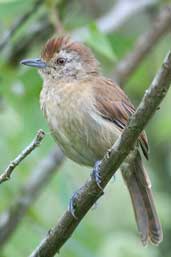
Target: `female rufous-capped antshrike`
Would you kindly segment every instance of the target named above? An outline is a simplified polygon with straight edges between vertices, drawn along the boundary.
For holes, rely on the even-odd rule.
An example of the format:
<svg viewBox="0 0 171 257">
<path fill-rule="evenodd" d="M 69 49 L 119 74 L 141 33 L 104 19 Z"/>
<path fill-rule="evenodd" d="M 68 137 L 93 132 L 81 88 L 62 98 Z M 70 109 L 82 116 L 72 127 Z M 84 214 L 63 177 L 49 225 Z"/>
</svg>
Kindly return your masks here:
<svg viewBox="0 0 171 257">
<path fill-rule="evenodd" d="M 98 161 L 102 159 L 107 150 L 111 147 L 122 132 L 128 121 L 130 115 L 135 111 L 134 107 L 122 89 L 112 81 L 102 76 L 99 70 L 97 61 L 89 48 L 82 44 L 77 42 L 72 42 L 69 38 L 65 37 L 53 38 L 47 42 L 42 51 L 41 58 L 33 59 L 29 59 L 21 61 L 22 64 L 39 68 L 39 72 L 43 79 L 43 87 L 40 97 L 41 108 L 47 120 L 48 124 L 53 136 L 65 154 L 71 159 L 80 164 L 91 166 L 95 165 L 94 176 L 98 186 L 100 187 L 100 176 L 98 173 Z M 143 244 L 146 245 L 149 241 L 157 245 L 161 242 L 163 236 L 161 227 L 154 203 L 151 188 L 150 180 L 147 173 L 142 164 L 139 147 L 141 147 L 145 157 L 148 158 L 148 142 L 145 132 L 142 132 L 138 139 L 137 145 L 121 167 L 122 174 L 129 191 L 134 209 L 137 224 Z M 128 173 L 125 171 L 127 166 L 129 169 Z"/>
</svg>

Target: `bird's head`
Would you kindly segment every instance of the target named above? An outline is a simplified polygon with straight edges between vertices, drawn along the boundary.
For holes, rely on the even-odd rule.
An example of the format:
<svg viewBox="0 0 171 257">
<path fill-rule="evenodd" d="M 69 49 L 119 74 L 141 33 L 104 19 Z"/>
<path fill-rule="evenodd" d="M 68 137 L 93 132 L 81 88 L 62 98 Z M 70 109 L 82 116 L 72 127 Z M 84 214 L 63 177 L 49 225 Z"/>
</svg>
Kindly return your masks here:
<svg viewBox="0 0 171 257">
<path fill-rule="evenodd" d="M 98 67 L 97 62 L 95 58 L 90 49 L 83 44 L 78 42 L 72 42 L 69 37 L 63 36 L 64 37 L 53 38 L 47 41 L 47 42 L 43 48 L 40 58 L 29 59 L 21 60 L 21 64 L 38 68 L 40 73 L 44 79 L 55 79 L 55 80 L 71 78 L 75 79 L 85 75 L 98 72 Z"/>
</svg>

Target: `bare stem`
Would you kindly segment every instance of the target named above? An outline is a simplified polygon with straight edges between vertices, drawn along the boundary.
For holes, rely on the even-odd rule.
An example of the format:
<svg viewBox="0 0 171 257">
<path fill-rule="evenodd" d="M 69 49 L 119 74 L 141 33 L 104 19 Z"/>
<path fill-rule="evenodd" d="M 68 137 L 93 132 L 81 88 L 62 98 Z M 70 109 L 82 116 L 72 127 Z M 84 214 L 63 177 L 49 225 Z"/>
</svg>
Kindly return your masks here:
<svg viewBox="0 0 171 257">
<path fill-rule="evenodd" d="M 19 195 L 17 199 L 12 201 L 11 206 L 0 215 L 0 246 L 1 250 L 8 241 L 11 236 L 19 225 L 27 212 L 29 208 L 38 197 L 42 191 L 49 182 L 55 173 L 56 174 L 59 170 L 59 168 L 62 163 L 64 159 L 64 155 L 59 148 L 55 147 L 45 158 L 39 161 L 37 166 L 33 168 L 30 175 L 20 191 Z"/>
<path fill-rule="evenodd" d="M 155 4 L 153 0 L 141 0 L 137 1 L 127 0 L 125 3 L 125 0 L 116 0 L 115 3 L 106 14 L 95 21 L 97 27 L 101 32 L 106 34 L 109 33 L 113 32 L 117 30 L 125 23 L 127 19 L 133 16 L 137 13 L 141 11 L 141 13 L 144 9 L 154 5 Z M 73 32 L 73 39 L 81 41 L 85 41 L 89 35 L 89 30 L 87 27 L 83 27 Z"/>
<path fill-rule="evenodd" d="M 55 30 L 55 33 L 58 35 L 63 35 L 65 32 L 64 28 L 59 16 L 59 12 L 58 8 L 52 8 L 51 13 L 51 23 L 52 23 Z"/>
<path fill-rule="evenodd" d="M 24 159 L 37 147 L 38 147 L 45 136 L 45 132 L 43 130 L 39 130 L 37 133 L 36 137 L 33 140 L 30 145 L 25 148 L 14 160 L 10 162 L 10 163 L 6 169 L 0 176 L 0 184 L 10 179 L 11 175 L 14 170 L 21 162 Z"/>
<path fill-rule="evenodd" d="M 104 188 L 107 184 L 111 178 L 120 166 L 133 147 L 139 135 L 143 129 L 157 109 L 159 105 L 165 96 L 169 88 L 171 81 L 171 52 L 169 52 L 161 68 L 155 77 L 151 85 L 148 90 L 146 90 L 145 94 L 139 106 L 136 111 L 132 116 L 127 126 L 124 130 L 122 134 L 111 149 L 107 153 L 104 157 L 101 164 L 100 169 L 100 173 L 102 180 L 101 188 Z M 46 236 L 42 241 L 32 253 L 29 257 L 51 257 L 55 255 L 70 237 L 90 208 L 94 205 L 98 198 L 102 195 L 100 190 L 97 186 L 93 178 L 91 176 L 88 181 L 77 192 L 77 196 L 75 200 L 75 204 L 76 214 L 77 219 L 74 218 L 69 211 L 66 211 L 56 225 L 50 230 Z"/>
<path fill-rule="evenodd" d="M 147 55 L 162 37 L 170 30 L 171 26 L 171 6 L 166 6 L 161 12 L 152 26 L 149 31 L 144 34 L 141 35 L 136 42 L 132 52 L 128 53 L 128 55 L 119 62 L 116 67 L 114 73 L 114 79 L 122 86 L 128 79 L 138 67 L 140 63 L 144 60 Z"/>
<path fill-rule="evenodd" d="M 4 37 L 0 43 L 0 50 L 2 50 L 7 44 L 12 37 L 21 26 L 29 19 L 31 15 L 35 13 L 40 5 L 45 1 L 41 0 L 38 0 L 34 3 L 33 7 L 22 16 L 17 19 L 17 20 L 10 29 L 9 32 L 6 33 Z"/>
<path fill-rule="evenodd" d="M 127 6 L 125 7 L 125 1 L 119 1 L 103 16 L 95 21 L 96 25 L 100 31 L 106 34 L 110 32 L 114 32 L 131 16 L 143 9 L 154 4 L 154 0 L 142 0 L 135 3 L 131 0 L 127 2 Z M 25 35 L 21 38 L 16 43 L 11 45 L 11 48 L 9 52 L 8 62 L 17 64 L 21 57 L 26 54 L 29 49 L 33 42 L 37 41 L 38 36 L 35 30 L 30 29 L 30 33 Z M 56 13 L 56 8 L 53 8 L 53 11 L 51 19 L 44 16 L 41 19 L 41 21 L 38 21 L 38 34 L 43 36 L 43 41 L 49 37 L 54 31 L 54 26 L 57 34 L 63 34 L 64 30 L 63 26 L 59 18 L 58 9 Z M 82 41 L 86 41 L 88 34 L 89 36 L 89 31 L 87 27 L 82 27 L 71 32 L 71 35 L 74 40 Z M 35 20 L 34 27 L 37 26 L 37 22 Z M 56 19 L 56 23 L 54 24 L 55 19 Z M 42 36 L 40 41 L 42 41 Z M 52 22 L 49 22 L 50 19 Z M 115 17 L 115 19 L 112 18 Z M 124 13 L 123 11 L 124 8 Z M 0 49 L 1 51 L 1 46 Z"/>
</svg>

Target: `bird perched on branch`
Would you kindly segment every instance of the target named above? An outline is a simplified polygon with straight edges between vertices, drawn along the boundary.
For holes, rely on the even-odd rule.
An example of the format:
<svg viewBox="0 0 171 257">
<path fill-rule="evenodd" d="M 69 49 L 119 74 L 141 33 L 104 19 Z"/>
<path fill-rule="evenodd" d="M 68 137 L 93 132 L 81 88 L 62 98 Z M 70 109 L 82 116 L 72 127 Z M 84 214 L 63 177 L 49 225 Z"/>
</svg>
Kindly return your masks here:
<svg viewBox="0 0 171 257">
<path fill-rule="evenodd" d="M 37 67 L 43 79 L 43 87 L 40 98 L 41 108 L 47 120 L 48 124 L 53 136 L 65 154 L 71 159 L 80 164 L 95 167 L 93 172 L 95 181 L 99 187 L 101 182 L 98 168 L 99 162 L 103 157 L 107 150 L 112 147 L 116 140 L 121 134 L 126 125 L 130 117 L 135 111 L 134 107 L 122 89 L 109 79 L 101 75 L 97 61 L 90 49 L 81 43 L 71 41 L 67 36 L 50 39 L 43 48 L 41 58 L 23 60 L 21 63 L 30 66 Z M 128 188 L 131 198 L 138 228 L 143 244 L 146 245 L 149 241 L 157 245 L 161 242 L 163 236 L 161 227 L 154 203 L 151 188 L 150 180 L 146 171 L 143 166 L 140 151 L 140 147 L 144 155 L 148 160 L 148 142 L 145 132 L 141 132 L 136 147 L 129 155 L 121 167 L 122 174 Z"/>
</svg>

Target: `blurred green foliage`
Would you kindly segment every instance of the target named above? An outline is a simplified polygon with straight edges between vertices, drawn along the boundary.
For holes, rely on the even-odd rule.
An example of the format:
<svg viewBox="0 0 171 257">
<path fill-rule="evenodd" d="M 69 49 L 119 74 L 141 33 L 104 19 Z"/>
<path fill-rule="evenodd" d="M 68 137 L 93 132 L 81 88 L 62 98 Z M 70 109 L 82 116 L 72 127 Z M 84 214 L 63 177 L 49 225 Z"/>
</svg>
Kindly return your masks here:
<svg viewBox="0 0 171 257">
<path fill-rule="evenodd" d="M 119 174 L 116 176 L 116 180 L 111 182 L 107 188 L 105 194 L 93 210 L 89 212 L 71 238 L 61 250 L 60 257 L 90 257 L 94 256 L 107 257 L 162 257 L 170 257 L 171 253 L 170 243 L 171 239 L 171 160 L 171 90 L 159 110 L 152 119 L 147 128 L 151 150 L 150 161 L 146 164 L 152 180 L 154 194 L 164 231 L 164 242 L 157 248 L 151 245 L 145 249 L 141 245 L 134 220 L 133 213 L 128 193 Z M 17 64 L 13 65 L 8 61 L 8 45 L 5 51 L 0 56 L 0 150 L 1 154 L 0 163 L 1 172 L 7 165 L 32 139 L 39 128 L 49 131 L 39 107 L 39 94 L 42 82 L 36 70 L 23 67 Z M 30 33 L 31 29 L 41 16 L 48 18 L 50 14 L 49 6 L 54 2 L 58 4 L 61 18 L 66 30 L 71 30 L 83 25 L 89 28 L 89 37 L 86 42 L 92 47 L 100 61 L 106 74 L 111 74 L 117 61 L 132 49 L 136 38 L 150 26 L 151 22 L 150 14 L 145 11 L 141 13 L 141 20 L 138 14 L 133 17 L 134 23 L 130 18 L 121 28 L 107 36 L 98 31 L 94 24 L 93 13 L 95 17 L 102 13 L 104 6 L 101 1 L 95 3 L 90 16 L 89 9 L 84 9 L 87 5 L 86 1 L 47 1 L 17 32 L 9 44 L 20 43 L 20 37 Z M 34 203 L 16 231 L 0 253 L 0 257 L 19 257 L 28 256 L 44 236 L 49 228 L 55 224 L 57 220 L 63 213 L 73 192 L 82 185 L 89 175 L 90 170 L 67 160 L 63 165 L 60 171 L 43 191 L 38 200 Z M 146 89 L 152 80 L 170 46 L 170 35 L 162 39 L 158 45 L 154 47 L 152 53 L 148 56 L 130 79 L 127 85 L 126 90 L 133 102 L 137 105 Z M 18 196 L 20 187 L 27 182 L 30 173 L 40 159 L 48 153 L 54 143 L 49 133 L 40 147 L 31 154 L 18 168 L 10 181 L 0 186 L 0 209 L 1 213 L 13 203 Z M 13 24 L 17 17 L 33 6 L 34 1 L 24 1 L 20 0 L 6 1 L 0 0 L 0 33 L 3 35 L 7 29 Z M 28 46 L 28 56 L 38 57 L 44 41 Z M 110 0 L 111 6 L 114 1 Z"/>
</svg>

